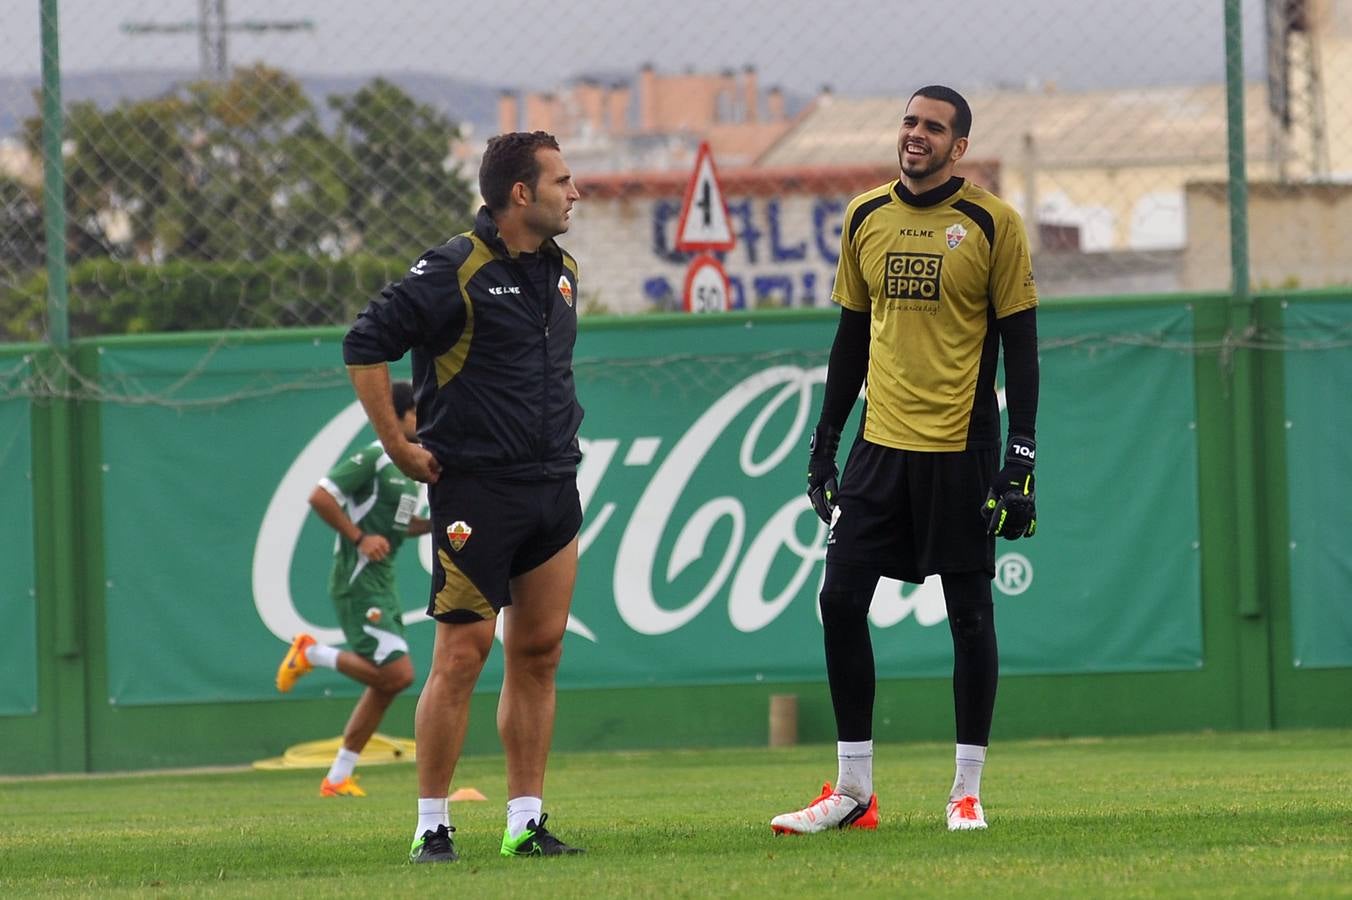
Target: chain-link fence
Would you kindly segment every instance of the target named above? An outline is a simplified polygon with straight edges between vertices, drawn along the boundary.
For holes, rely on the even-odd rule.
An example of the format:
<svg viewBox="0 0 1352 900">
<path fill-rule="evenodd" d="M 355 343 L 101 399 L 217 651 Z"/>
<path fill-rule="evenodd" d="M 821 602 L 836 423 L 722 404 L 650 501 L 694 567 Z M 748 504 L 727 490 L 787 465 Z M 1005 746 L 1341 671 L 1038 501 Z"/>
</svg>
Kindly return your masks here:
<svg viewBox="0 0 1352 900">
<path fill-rule="evenodd" d="M 58 25 L 69 322 L 71 335 L 342 323 L 422 251 L 467 226 L 477 201 L 476 162 L 487 137 L 502 130 L 540 128 L 557 134 L 585 195 L 563 242 L 581 260 L 582 311 L 626 313 L 679 307 L 689 257 L 674 246 L 683 195 L 701 142 L 712 149 L 737 245 L 723 257 L 734 304 L 750 307 L 828 304 L 843 206 L 853 194 L 896 177 L 896 132 L 907 97 L 923 83 L 948 83 L 970 98 L 975 121 L 962 173 L 995 189 L 1025 216 L 1043 296 L 1227 289 L 1231 279 L 1228 155 L 1242 133 L 1247 166 L 1252 286 L 1314 286 L 1352 281 L 1345 235 L 1352 230 L 1352 4 L 1342 0 L 1242 0 L 1242 34 L 1226 33 L 1225 0 L 1183 4 L 1161 0 L 991 0 L 949 5 L 892 0 L 849 3 L 597 0 L 580 8 L 531 0 L 448 6 L 397 0 L 376 4 L 311 0 L 30 0 L 14 0 L 0 36 L 0 339 L 45 338 L 49 267 L 44 241 L 41 9 L 55 10 Z M 1225 51 L 1242 38 L 1242 132 L 1228 130 Z"/>
</svg>

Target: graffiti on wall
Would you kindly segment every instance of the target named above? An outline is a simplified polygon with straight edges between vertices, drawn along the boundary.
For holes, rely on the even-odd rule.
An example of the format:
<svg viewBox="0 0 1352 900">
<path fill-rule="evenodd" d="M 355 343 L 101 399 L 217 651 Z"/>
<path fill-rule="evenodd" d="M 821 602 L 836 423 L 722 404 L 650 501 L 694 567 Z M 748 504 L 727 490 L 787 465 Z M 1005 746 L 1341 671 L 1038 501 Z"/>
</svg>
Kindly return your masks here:
<svg viewBox="0 0 1352 900">
<path fill-rule="evenodd" d="M 726 206 L 738 240 L 734 250 L 715 254 L 727 271 L 733 310 L 761 306 L 827 306 L 839 252 L 842 219 L 848 197 L 803 197 L 799 198 L 759 197 L 730 200 Z M 661 270 L 640 276 L 644 299 L 657 308 L 676 309 L 680 304 L 683 272 L 692 255 L 674 249 L 674 232 L 680 216 L 679 199 L 657 199 L 651 206 L 650 254 L 652 261 L 661 265 Z"/>
</svg>

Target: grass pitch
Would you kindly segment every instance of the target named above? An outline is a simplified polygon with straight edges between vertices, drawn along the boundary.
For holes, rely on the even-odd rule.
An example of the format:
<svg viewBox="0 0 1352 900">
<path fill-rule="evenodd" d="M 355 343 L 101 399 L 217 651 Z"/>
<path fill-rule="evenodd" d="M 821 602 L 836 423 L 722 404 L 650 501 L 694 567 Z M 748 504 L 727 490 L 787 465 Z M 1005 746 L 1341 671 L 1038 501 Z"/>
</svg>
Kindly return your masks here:
<svg viewBox="0 0 1352 900">
<path fill-rule="evenodd" d="M 251 771 L 0 781 L 0 896 L 497 897 L 782 897 L 786 896 L 921 897 L 1352 897 L 1352 730 L 994 743 L 983 784 L 989 831 L 948 834 L 942 820 L 952 770 L 951 744 L 882 745 L 875 755 L 875 781 L 883 817 L 879 830 L 776 838 L 767 826 L 771 815 L 804 805 L 835 772 L 834 747 L 553 755 L 546 794 L 551 829 L 589 854 L 561 859 L 504 859 L 497 855 L 506 807 L 501 757 L 464 759 L 453 786 L 476 786 L 489 802 L 453 804 L 459 864 L 412 867 L 405 862 L 414 823 L 415 777 L 410 764 L 358 769 L 369 798 L 318 798 L 319 771 Z"/>
</svg>

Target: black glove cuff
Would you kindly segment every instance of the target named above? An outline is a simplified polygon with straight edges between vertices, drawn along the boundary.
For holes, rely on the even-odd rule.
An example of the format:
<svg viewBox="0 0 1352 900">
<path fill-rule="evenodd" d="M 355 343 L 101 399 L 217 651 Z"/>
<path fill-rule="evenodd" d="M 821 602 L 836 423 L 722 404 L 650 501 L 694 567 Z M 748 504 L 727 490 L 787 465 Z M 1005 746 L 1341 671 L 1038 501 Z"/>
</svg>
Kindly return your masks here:
<svg viewBox="0 0 1352 900">
<path fill-rule="evenodd" d="M 839 445 L 841 434 L 840 429 L 826 424 L 818 424 L 810 439 L 809 446 L 809 452 L 811 457 L 825 457 L 834 461 Z"/>
<path fill-rule="evenodd" d="M 1033 439 L 1015 435 L 1010 435 L 1004 459 L 1005 465 L 1020 465 L 1030 469 L 1034 468 L 1035 461 L 1036 445 Z"/>
</svg>

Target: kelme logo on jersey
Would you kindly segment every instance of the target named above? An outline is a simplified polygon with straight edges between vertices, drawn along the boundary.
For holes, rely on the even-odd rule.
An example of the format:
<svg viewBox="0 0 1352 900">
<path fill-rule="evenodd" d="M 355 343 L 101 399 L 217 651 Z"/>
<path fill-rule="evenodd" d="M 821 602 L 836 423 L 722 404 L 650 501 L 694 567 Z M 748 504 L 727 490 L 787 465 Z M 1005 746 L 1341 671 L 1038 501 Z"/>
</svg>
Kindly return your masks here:
<svg viewBox="0 0 1352 900">
<path fill-rule="evenodd" d="M 946 229 L 945 234 L 947 245 L 949 249 L 956 249 L 967 235 L 967 230 L 959 223 L 950 226 Z"/>
<path fill-rule="evenodd" d="M 891 252 L 886 255 L 885 271 L 884 299 L 904 301 L 938 301 L 942 261 L 942 256 L 938 254 L 906 252 Z"/>
<path fill-rule="evenodd" d="M 568 307 L 573 307 L 573 293 L 571 285 L 566 276 L 560 275 L 558 282 L 558 289 Z"/>
<path fill-rule="evenodd" d="M 453 550 L 457 551 L 461 550 L 472 534 L 472 529 L 468 524 L 463 521 L 456 521 L 446 528 L 446 532 L 448 541 Z"/>
</svg>

